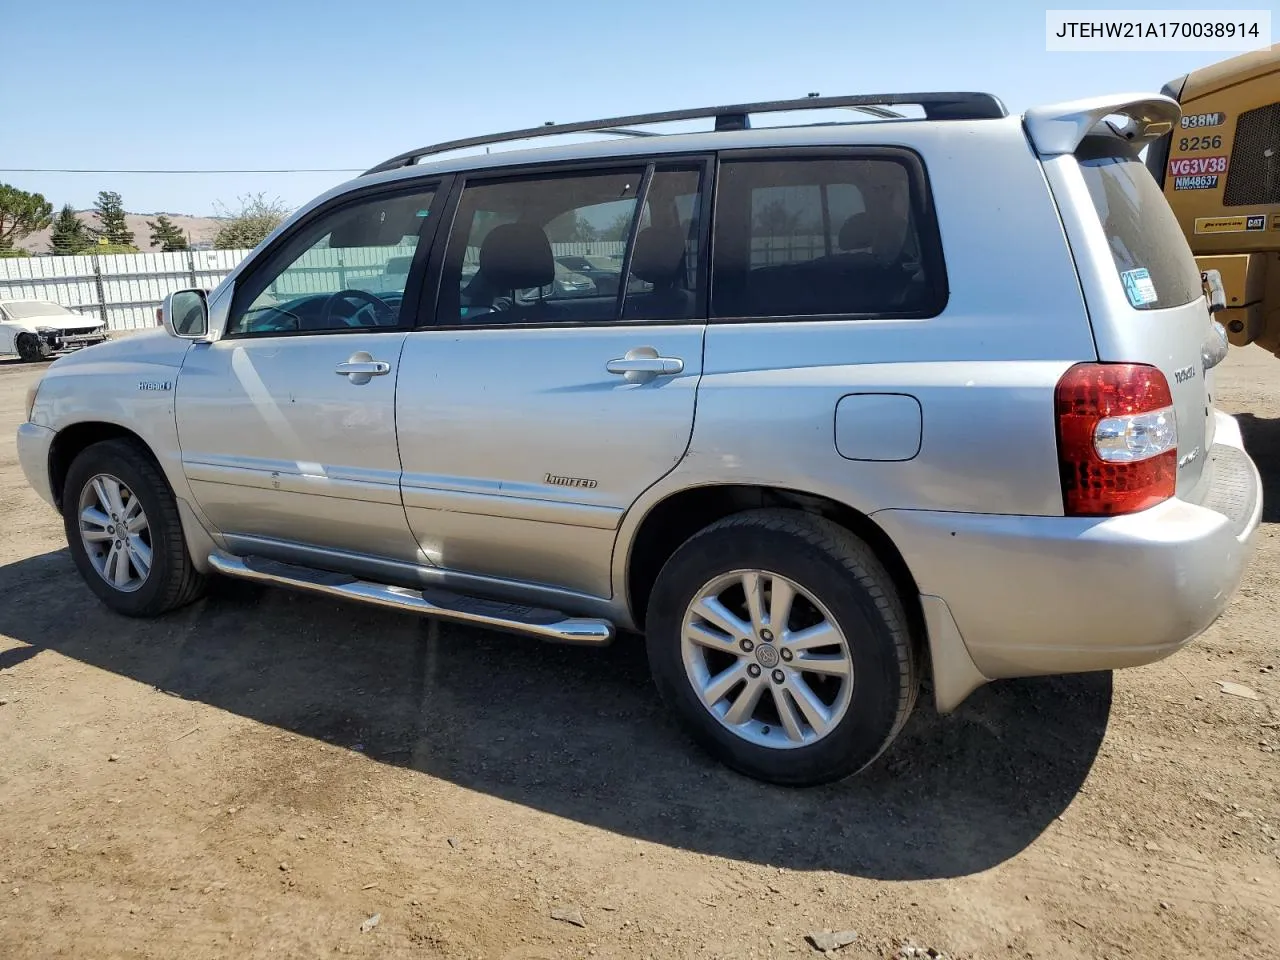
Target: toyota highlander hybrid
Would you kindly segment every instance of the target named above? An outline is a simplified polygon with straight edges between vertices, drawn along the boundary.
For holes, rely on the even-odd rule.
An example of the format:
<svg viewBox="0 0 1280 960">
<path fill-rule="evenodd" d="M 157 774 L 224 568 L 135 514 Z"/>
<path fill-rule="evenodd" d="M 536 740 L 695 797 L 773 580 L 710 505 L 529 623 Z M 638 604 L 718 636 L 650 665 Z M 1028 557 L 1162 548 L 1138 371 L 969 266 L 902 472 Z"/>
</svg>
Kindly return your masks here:
<svg viewBox="0 0 1280 960">
<path fill-rule="evenodd" d="M 989 679 L 1130 667 L 1170 655 L 1217 619 L 1240 582 L 1260 520 L 1261 486 L 1234 419 L 1213 407 L 1213 368 L 1227 349 L 1191 252 L 1140 151 L 1179 124 L 1179 104 L 1164 95 L 1120 95 L 1039 107 L 1013 116 L 990 94 L 926 93 L 817 98 L 622 117 L 452 141 L 397 156 L 299 209 L 211 292 L 177 291 L 164 304 L 163 328 L 57 359 L 31 394 L 17 444 L 28 481 L 62 514 L 72 557 L 86 583 L 113 611 L 153 618 L 195 599 L 214 573 L 562 642 L 605 645 L 620 631 L 643 633 L 656 687 L 691 736 L 732 768 L 773 782 L 812 785 L 867 767 L 901 731 L 925 678 L 944 714 Z M 556 283 L 566 256 L 618 257 L 618 282 L 574 291 Z M 623 135 L 574 145 L 459 155 L 462 148 L 591 130 Z M 751 118 L 799 109 L 840 111 L 830 124 L 753 126 Z M 710 132 L 627 137 L 643 124 L 713 118 Z"/>
</svg>

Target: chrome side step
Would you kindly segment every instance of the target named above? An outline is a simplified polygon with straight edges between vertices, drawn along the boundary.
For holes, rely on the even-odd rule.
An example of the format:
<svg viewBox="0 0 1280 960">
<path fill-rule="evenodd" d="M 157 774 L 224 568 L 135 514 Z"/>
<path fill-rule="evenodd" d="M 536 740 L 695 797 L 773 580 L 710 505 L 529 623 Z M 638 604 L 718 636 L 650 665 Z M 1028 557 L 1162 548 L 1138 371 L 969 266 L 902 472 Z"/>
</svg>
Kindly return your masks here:
<svg viewBox="0 0 1280 960">
<path fill-rule="evenodd" d="M 352 576 L 252 556 L 240 557 L 215 551 L 209 555 L 209 565 L 214 571 L 230 577 L 274 585 L 471 625 L 526 634 L 555 642 L 584 645 L 606 645 L 614 638 L 614 626 L 606 620 L 570 617 L 558 611 L 464 595 L 437 588 L 418 590 L 362 580 Z"/>
</svg>

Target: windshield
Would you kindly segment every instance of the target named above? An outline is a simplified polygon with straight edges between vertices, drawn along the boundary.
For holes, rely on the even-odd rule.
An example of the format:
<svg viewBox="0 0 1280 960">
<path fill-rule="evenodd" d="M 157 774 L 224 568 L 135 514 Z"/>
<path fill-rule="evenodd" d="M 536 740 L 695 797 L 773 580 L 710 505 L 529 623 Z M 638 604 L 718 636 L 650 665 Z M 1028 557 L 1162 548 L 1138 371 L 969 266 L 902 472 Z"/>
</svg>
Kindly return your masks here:
<svg viewBox="0 0 1280 960">
<path fill-rule="evenodd" d="M 46 316 L 75 316 L 69 311 L 57 304 L 39 301 L 26 301 L 24 302 L 11 302 L 4 304 L 4 310 L 12 319 L 22 319 Z"/>
</svg>

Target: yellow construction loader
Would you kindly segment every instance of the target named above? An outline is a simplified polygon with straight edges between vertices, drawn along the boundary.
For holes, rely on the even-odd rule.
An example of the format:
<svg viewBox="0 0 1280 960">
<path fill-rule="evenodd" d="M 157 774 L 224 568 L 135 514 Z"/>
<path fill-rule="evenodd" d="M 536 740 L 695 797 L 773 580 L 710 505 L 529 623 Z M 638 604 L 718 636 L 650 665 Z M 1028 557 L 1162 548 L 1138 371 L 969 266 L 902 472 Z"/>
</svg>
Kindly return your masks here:
<svg viewBox="0 0 1280 960">
<path fill-rule="evenodd" d="M 1214 314 L 1236 346 L 1254 343 L 1280 356 L 1280 44 L 1269 49 L 1243 54 L 1185 75 L 1165 85 L 1162 91 L 1182 105 L 1181 125 L 1148 148 L 1147 165 L 1165 192 L 1209 286 L 1216 288 L 1219 279 L 1225 308 Z"/>
</svg>

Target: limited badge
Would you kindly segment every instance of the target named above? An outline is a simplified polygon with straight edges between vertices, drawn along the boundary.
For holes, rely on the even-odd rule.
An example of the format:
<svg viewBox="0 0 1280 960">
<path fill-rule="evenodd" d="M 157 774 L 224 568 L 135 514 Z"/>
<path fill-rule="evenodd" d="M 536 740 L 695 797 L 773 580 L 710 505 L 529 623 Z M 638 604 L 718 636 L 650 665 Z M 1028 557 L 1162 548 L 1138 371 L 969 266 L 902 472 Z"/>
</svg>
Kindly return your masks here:
<svg viewBox="0 0 1280 960">
<path fill-rule="evenodd" d="M 1122 272 L 1121 277 L 1128 299 L 1134 307 L 1140 307 L 1156 301 L 1158 296 L 1148 270 L 1144 267 Z"/>
</svg>

